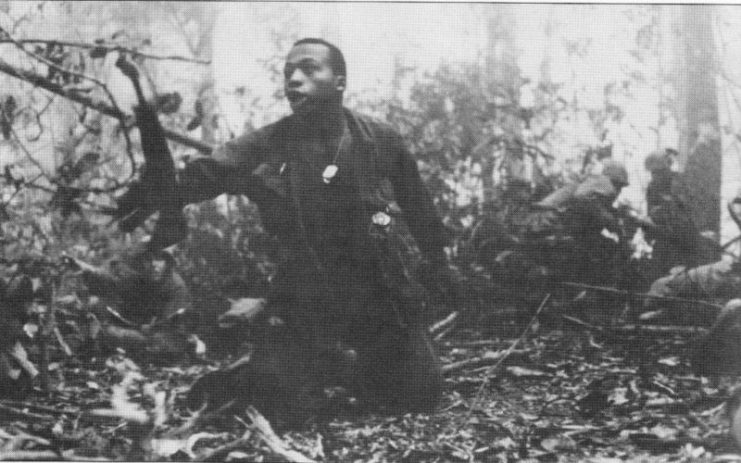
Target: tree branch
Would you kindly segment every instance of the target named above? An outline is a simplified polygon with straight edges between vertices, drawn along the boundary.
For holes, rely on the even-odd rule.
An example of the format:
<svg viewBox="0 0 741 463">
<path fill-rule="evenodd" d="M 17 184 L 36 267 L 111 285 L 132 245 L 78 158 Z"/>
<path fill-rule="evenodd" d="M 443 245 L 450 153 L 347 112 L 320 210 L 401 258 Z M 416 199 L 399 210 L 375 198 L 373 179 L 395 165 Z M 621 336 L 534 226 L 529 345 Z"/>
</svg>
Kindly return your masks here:
<svg viewBox="0 0 741 463">
<path fill-rule="evenodd" d="M 112 106 L 117 110 L 119 110 L 118 105 L 113 95 L 105 84 L 99 80 L 93 77 L 67 69 L 57 64 L 45 57 L 35 53 L 26 50 L 24 46 L 10 35 L 7 31 L 0 27 L 0 33 L 4 33 L 9 41 L 13 43 L 19 50 L 28 56 L 42 63 L 47 65 L 50 69 L 54 69 L 60 73 L 60 75 L 73 76 L 83 80 L 87 80 L 92 82 L 101 87 L 107 96 Z"/>
<path fill-rule="evenodd" d="M 0 39 L 0 44 L 17 42 L 21 44 L 45 44 L 56 45 L 86 49 L 97 49 L 106 50 L 106 52 L 124 52 L 132 55 L 154 60 L 162 60 L 181 61 L 204 65 L 209 65 L 212 63 L 208 60 L 201 60 L 175 55 L 160 56 L 140 52 L 134 49 L 116 45 L 92 44 L 80 42 L 74 42 L 54 40 L 30 39 L 22 39 L 15 41 L 8 39 Z"/>
<path fill-rule="evenodd" d="M 131 124 L 131 116 L 127 115 L 118 109 L 110 106 L 100 101 L 96 101 L 89 97 L 78 93 L 73 90 L 67 89 L 58 84 L 51 82 L 42 76 L 31 71 L 16 69 L 0 58 L 0 72 L 25 81 L 37 87 L 39 87 L 109 116 L 124 121 L 127 126 Z M 204 154 L 210 154 L 214 148 L 211 145 L 171 130 L 163 128 L 164 136 L 168 139 L 189 147 L 195 148 Z"/>
</svg>

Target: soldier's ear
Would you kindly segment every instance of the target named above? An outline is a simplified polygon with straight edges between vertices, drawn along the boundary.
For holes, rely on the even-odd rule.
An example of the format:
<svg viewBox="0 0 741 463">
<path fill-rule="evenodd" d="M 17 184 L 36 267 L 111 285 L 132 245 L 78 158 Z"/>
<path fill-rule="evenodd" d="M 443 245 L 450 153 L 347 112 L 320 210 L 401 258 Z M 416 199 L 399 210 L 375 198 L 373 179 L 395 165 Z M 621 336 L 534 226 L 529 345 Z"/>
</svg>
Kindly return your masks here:
<svg viewBox="0 0 741 463">
<path fill-rule="evenodd" d="M 342 75 L 339 75 L 335 76 L 335 86 L 338 91 L 343 92 L 346 88 L 346 76 Z"/>
</svg>

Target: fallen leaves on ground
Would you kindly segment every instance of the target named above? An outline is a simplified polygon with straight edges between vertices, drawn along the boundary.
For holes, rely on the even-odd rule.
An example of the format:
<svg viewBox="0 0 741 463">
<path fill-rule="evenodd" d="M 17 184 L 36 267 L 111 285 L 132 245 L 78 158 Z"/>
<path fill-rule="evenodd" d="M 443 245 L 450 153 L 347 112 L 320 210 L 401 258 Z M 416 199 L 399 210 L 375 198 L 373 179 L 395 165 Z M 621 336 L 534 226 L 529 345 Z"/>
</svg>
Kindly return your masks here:
<svg viewBox="0 0 741 463">
<path fill-rule="evenodd" d="M 212 364 L 158 368 L 142 367 L 119 355 L 99 365 L 85 365 L 68 358 L 55 370 L 55 387 L 48 396 L 38 392 L 24 401 L 0 400 L 0 459 L 27 460 L 128 460 L 135 458 L 163 461 L 254 461 L 421 462 L 584 461 L 598 463 L 625 461 L 659 462 L 731 461 L 736 453 L 728 436 L 723 406 L 731 384 L 715 385 L 690 373 L 686 353 L 688 338 L 676 334 L 640 339 L 625 333 L 622 338 L 598 339 L 579 331 L 541 330 L 540 335 L 521 342 L 512 361 L 495 363 L 469 362 L 467 367 L 451 370 L 447 376 L 448 388 L 438 414 L 340 416 L 328 422 L 312 423 L 305 430 L 275 434 L 255 409 L 240 417 L 220 416 L 207 420 L 181 405 L 188 386 L 199 376 L 217 366 Z M 499 358 L 514 339 L 483 339 L 479 334 L 461 330 L 439 345 L 441 357 L 446 364 L 481 358 Z"/>
</svg>

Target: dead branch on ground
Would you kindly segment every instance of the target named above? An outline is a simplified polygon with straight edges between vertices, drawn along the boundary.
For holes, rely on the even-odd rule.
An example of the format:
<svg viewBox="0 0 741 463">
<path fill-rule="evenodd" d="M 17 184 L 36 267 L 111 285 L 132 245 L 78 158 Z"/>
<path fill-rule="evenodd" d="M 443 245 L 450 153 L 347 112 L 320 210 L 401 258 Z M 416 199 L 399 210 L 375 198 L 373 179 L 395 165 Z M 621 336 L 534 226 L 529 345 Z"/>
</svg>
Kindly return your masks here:
<svg viewBox="0 0 741 463">
<path fill-rule="evenodd" d="M 473 358 L 451 363 L 442 366 L 442 372 L 445 376 L 462 370 L 478 368 L 484 366 L 495 365 L 502 362 L 506 359 L 508 363 L 520 363 L 527 360 L 530 351 L 526 350 L 504 350 L 502 351 L 492 352 L 480 357 Z"/>
<path fill-rule="evenodd" d="M 607 287 L 571 282 L 561 282 L 560 284 L 564 286 L 580 289 L 597 291 L 602 292 L 630 297 L 648 299 L 653 299 L 676 302 L 695 304 L 711 309 L 720 310 L 724 307 L 713 303 L 696 299 L 690 299 L 678 297 L 656 295 L 648 293 L 642 293 L 634 292 Z"/>
</svg>

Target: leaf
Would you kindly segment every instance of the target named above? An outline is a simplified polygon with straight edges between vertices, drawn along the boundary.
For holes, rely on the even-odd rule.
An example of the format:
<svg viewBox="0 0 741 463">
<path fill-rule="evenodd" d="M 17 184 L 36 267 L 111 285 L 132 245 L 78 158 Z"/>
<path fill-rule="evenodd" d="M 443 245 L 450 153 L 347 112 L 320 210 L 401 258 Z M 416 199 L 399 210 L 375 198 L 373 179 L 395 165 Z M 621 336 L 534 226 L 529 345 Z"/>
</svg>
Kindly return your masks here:
<svg viewBox="0 0 741 463">
<path fill-rule="evenodd" d="M 166 93 L 158 95 L 156 97 L 154 105 L 157 111 L 164 114 L 171 114 L 177 112 L 182 102 L 182 96 L 177 92 L 170 93 Z"/>
<path fill-rule="evenodd" d="M 510 374 L 516 377 L 529 378 L 539 378 L 551 376 L 544 372 L 540 371 L 517 366 L 511 366 L 506 368 L 506 371 Z"/>
<path fill-rule="evenodd" d="M 9 354 L 12 358 L 16 360 L 21 367 L 31 378 L 35 378 L 38 374 L 38 371 L 34 364 L 28 360 L 28 355 L 24 347 L 20 342 L 16 342 L 13 347 Z"/>
<path fill-rule="evenodd" d="M 681 364 L 679 357 L 675 356 L 671 356 L 673 357 L 669 357 L 658 360 L 657 363 L 668 366 L 675 367 Z"/>
<path fill-rule="evenodd" d="M 493 448 L 512 450 L 518 448 L 519 444 L 510 437 L 504 437 L 506 438 L 499 439 L 495 441 L 491 444 Z"/>
<path fill-rule="evenodd" d="M 108 48 L 104 47 L 95 47 L 90 50 L 89 53 L 90 58 L 94 59 L 101 58 L 105 58 L 109 50 Z M 102 39 L 97 39 L 100 40 Z"/>
<path fill-rule="evenodd" d="M 39 327 L 36 323 L 28 323 L 24 324 L 23 329 L 26 335 L 30 338 L 34 338 L 38 332 L 39 331 Z"/>
<path fill-rule="evenodd" d="M 190 334 L 188 337 L 188 341 L 193 347 L 193 351 L 197 357 L 202 357 L 206 354 L 207 350 L 206 344 L 195 334 Z"/>
<path fill-rule="evenodd" d="M 159 457 L 169 457 L 181 451 L 185 451 L 185 446 L 187 442 L 185 439 L 172 439 L 165 438 L 161 439 L 152 439 L 151 442 L 152 452 Z M 191 453 L 187 455 L 191 458 L 196 457 Z"/>
<path fill-rule="evenodd" d="M 557 436 L 553 436 L 543 439 L 540 444 L 542 448 L 550 452 L 569 451 L 575 450 L 577 446 L 576 442 L 570 437 L 566 435 L 561 435 Z"/>
<path fill-rule="evenodd" d="M 230 310 L 226 312 L 219 317 L 219 326 L 224 328 L 233 326 L 238 323 L 243 322 L 252 322 L 265 309 L 267 301 L 262 298 L 242 298 L 235 300 L 230 300 L 231 304 Z"/>
<path fill-rule="evenodd" d="M 246 453 L 241 451 L 231 451 L 227 456 L 225 460 L 226 462 L 235 461 L 233 460 L 243 461 L 247 461 L 250 457 L 251 456 Z"/>
<path fill-rule="evenodd" d="M 196 116 L 189 122 L 186 128 L 186 130 L 190 131 L 194 130 L 201 125 L 202 120 L 202 116 Z"/>
</svg>

